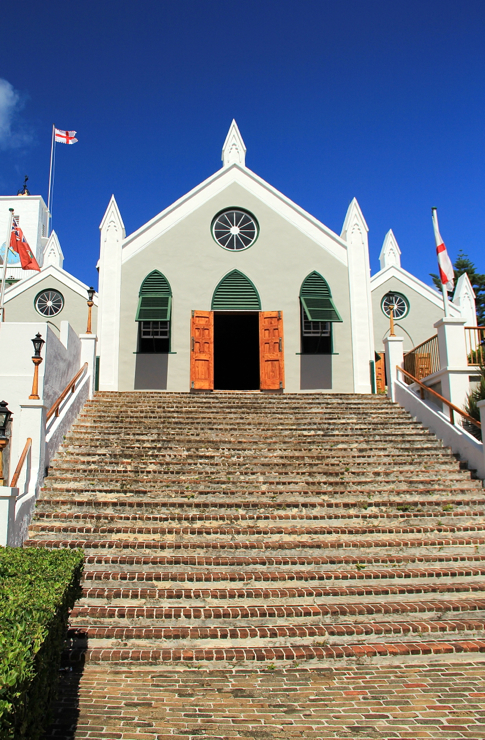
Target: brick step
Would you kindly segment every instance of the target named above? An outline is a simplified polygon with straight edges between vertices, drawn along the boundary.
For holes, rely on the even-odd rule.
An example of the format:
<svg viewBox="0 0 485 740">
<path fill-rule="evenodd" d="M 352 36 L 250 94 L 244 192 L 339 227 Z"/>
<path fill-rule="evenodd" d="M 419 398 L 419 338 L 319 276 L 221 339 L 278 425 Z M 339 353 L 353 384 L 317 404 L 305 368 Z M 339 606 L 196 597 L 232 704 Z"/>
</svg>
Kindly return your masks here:
<svg viewBox="0 0 485 740">
<path fill-rule="evenodd" d="M 441 563 L 448 567 L 457 563 L 485 563 L 485 555 L 478 554 L 474 551 L 447 552 L 441 550 L 434 554 L 407 551 L 405 555 L 384 553 L 376 554 L 309 556 L 296 555 L 276 556 L 234 556 L 167 555 L 111 554 L 86 552 L 85 565 L 101 565 L 110 566 L 116 575 L 118 567 L 128 568 L 142 566 L 146 569 L 162 566 L 173 567 L 218 567 L 243 568 L 281 566 L 298 566 L 307 567 L 311 565 L 331 567 L 371 565 L 381 565 L 405 567 L 415 563 Z"/>
<path fill-rule="evenodd" d="M 64 454 L 57 458 L 52 470 L 56 471 L 71 467 L 75 469 L 79 466 L 85 466 L 90 473 L 94 470 L 127 470 L 144 472 L 148 465 L 151 469 L 159 467 L 204 470 L 211 470 L 217 466 L 233 467 L 237 470 L 248 468 L 256 471 L 277 468 L 284 470 L 288 468 L 298 471 L 304 466 L 310 466 L 316 471 L 346 473 L 360 472 L 364 468 L 370 472 L 387 472 L 398 464 L 402 470 L 419 468 L 424 472 L 451 470 L 456 474 L 456 461 L 451 458 L 424 462 L 415 459 L 389 460 L 382 459 L 376 460 L 340 460 L 333 456 L 327 460 L 322 460 L 318 455 L 307 455 L 278 457 L 268 454 L 266 460 L 255 463 L 253 457 L 247 458 L 241 456 L 237 459 L 232 455 L 207 454 L 192 458 L 182 454 L 177 458 L 174 454 L 150 456 L 132 454 L 116 456 L 98 451 L 90 456 Z"/>
<path fill-rule="evenodd" d="M 296 497 L 311 496 L 334 502 L 336 496 L 342 497 L 343 503 L 347 503 L 343 496 L 352 496 L 352 500 L 359 498 L 366 500 L 370 505 L 381 497 L 399 494 L 404 503 L 412 502 L 414 497 L 431 496 L 449 496 L 452 502 L 452 496 L 475 496 L 482 490 L 481 481 L 467 480 L 451 486 L 426 484 L 420 487 L 411 488 L 403 483 L 401 487 L 394 482 L 392 486 L 377 481 L 371 486 L 365 488 L 352 484 L 335 482 L 330 486 L 322 488 L 321 484 L 305 482 L 297 485 L 277 488 L 260 483 L 259 486 L 234 488 L 234 482 L 227 482 L 222 486 L 210 485 L 193 480 L 178 488 L 172 485 L 149 487 L 146 481 L 144 485 L 125 486 L 121 481 L 117 487 L 113 484 L 93 482 L 87 484 L 82 480 L 76 482 L 63 478 L 58 480 L 48 477 L 43 490 L 43 499 L 73 493 L 77 495 L 90 496 L 92 500 L 100 500 L 110 504 L 117 500 L 120 506 L 125 505 L 125 500 L 136 500 L 135 497 L 143 495 L 146 501 L 152 504 L 163 496 L 171 495 L 174 499 L 183 497 L 190 502 L 196 496 L 211 496 L 210 501 L 200 503 L 210 507 L 219 500 L 224 501 L 229 495 L 238 501 L 240 496 L 246 501 L 248 496 L 254 496 L 256 505 L 262 496 L 266 501 L 269 497 L 288 506 Z M 108 498 L 115 495 L 115 499 Z M 102 499 L 97 496 L 107 497 Z"/>
<path fill-rule="evenodd" d="M 409 579 L 431 579 L 477 577 L 485 576 L 485 561 L 482 565 L 454 567 L 450 566 L 435 568 L 411 568 L 398 567 L 369 571 L 365 565 L 357 563 L 360 567 L 353 570 L 327 570 L 319 571 L 295 570 L 289 571 L 283 570 L 273 571 L 269 570 L 257 571 L 252 570 L 224 571 L 203 570 L 195 571 L 164 571 L 130 570 L 126 571 L 106 570 L 85 570 L 83 580 L 86 587 L 92 587 L 95 582 L 138 582 L 155 584 L 159 582 L 180 583 L 256 583 L 339 581 L 358 581 Z"/>
<path fill-rule="evenodd" d="M 53 549 L 65 548 L 90 550 L 94 549 L 137 550 L 199 550 L 203 552 L 209 550 L 280 550 L 287 551 L 343 549 L 365 550 L 375 548 L 411 548 L 434 547 L 478 547 L 485 544 L 485 537 L 441 537 L 377 540 L 366 539 L 356 540 L 304 540 L 282 541 L 223 541 L 219 542 L 203 541 L 169 541 L 139 540 L 55 539 L 41 539 L 38 535 L 36 539 L 27 539 L 23 545 L 34 547 L 47 547 Z"/>
<path fill-rule="evenodd" d="M 481 517 L 485 517 L 485 509 L 463 509 L 451 511 L 441 509 L 436 511 L 399 511 L 399 503 L 394 512 L 389 505 L 390 511 L 372 511 L 345 513 L 340 512 L 332 513 L 286 513 L 282 512 L 272 513 L 228 513 L 224 514 L 216 513 L 176 513 L 159 514 L 137 513 L 130 514 L 102 512 L 104 513 L 73 511 L 71 506 L 67 505 L 65 511 L 45 511 L 45 505 L 38 506 L 36 510 L 36 523 L 45 520 L 68 521 L 74 523 L 81 521 L 106 524 L 112 523 L 137 522 L 141 524 L 145 522 L 228 522 L 301 521 L 329 521 L 338 520 L 345 521 L 352 520 L 373 521 L 377 519 L 391 520 L 416 519 L 422 519 L 432 524 L 433 518 L 437 518 L 438 522 L 443 518 L 457 520 Z"/>
<path fill-rule="evenodd" d="M 164 536 L 170 535 L 177 536 L 190 536 L 247 537 L 306 536 L 314 537 L 321 536 L 341 535 L 346 536 L 355 535 L 360 536 L 372 534 L 382 535 L 441 533 L 459 533 L 472 532 L 481 533 L 485 532 L 485 523 L 447 524 L 419 525 L 369 526 L 314 526 L 265 526 L 253 527 L 191 526 L 180 527 L 172 525 L 156 526 L 118 526 L 114 524 L 107 526 L 91 526 L 87 524 L 80 525 L 63 523 L 58 524 L 54 523 L 47 524 L 41 523 L 36 520 L 29 526 L 29 532 L 77 535 L 81 534 L 93 537 L 103 536 L 108 534 L 117 535 L 142 535 L 150 539 L 153 535 Z"/>
<path fill-rule="evenodd" d="M 155 451 L 185 450 L 189 452 L 209 449 L 216 450 L 237 450 L 243 452 L 268 454 L 268 434 L 263 442 L 257 434 L 250 439 L 245 434 L 244 438 L 228 435 L 224 439 L 219 436 L 189 436 L 178 434 L 174 445 L 174 436 L 154 432 L 139 434 L 123 432 L 110 434 L 108 429 L 104 434 L 98 434 L 96 427 L 91 430 L 78 429 L 75 434 L 70 434 L 60 448 L 61 454 L 67 450 L 80 448 L 94 451 L 99 448 L 101 453 L 128 450 L 149 449 L 152 444 Z M 328 454 L 334 451 L 344 459 L 358 455 L 376 456 L 388 459 L 390 452 L 388 439 L 373 439 L 372 445 L 352 436 L 332 442 L 332 436 L 317 435 L 313 432 L 298 436 L 298 443 L 295 438 L 286 436 L 281 439 L 270 439 L 272 450 L 318 451 L 323 454 Z M 441 458 L 453 457 L 449 449 L 445 448 L 439 440 L 430 436 L 411 436 L 401 443 L 399 437 L 393 440 L 392 454 L 398 456 L 412 455 L 427 458 L 435 454 Z"/>
<path fill-rule="evenodd" d="M 372 622 L 301 624 L 237 626 L 225 627 L 219 625 L 211 626 L 151 626 L 147 627 L 133 626 L 125 626 L 77 625 L 68 631 L 68 640 L 73 644 L 94 640 L 172 640 L 176 641 L 195 640 L 270 640 L 290 639 L 339 638 L 345 636 L 367 640 L 368 635 L 374 637 L 427 635 L 441 633 L 471 632 L 485 629 L 485 619 L 465 617 L 451 620 L 435 620 Z"/>
<path fill-rule="evenodd" d="M 79 660 L 86 662 L 142 663 L 146 664 L 224 661 L 228 663 L 246 661 L 292 661 L 309 660 L 331 661 L 341 659 L 376 659 L 385 657 L 400 658 L 404 656 L 413 656 L 448 655 L 456 653 L 479 654 L 485 652 L 485 640 L 475 639 L 465 640 L 451 640 L 443 641 L 433 640 L 414 642 L 401 642 L 354 644 L 347 642 L 341 645 L 313 646 L 297 645 L 282 647 L 197 648 L 193 649 L 173 648 L 132 649 L 128 648 L 99 648 L 69 651 L 68 659 L 72 662 Z"/>
<path fill-rule="evenodd" d="M 75 484 L 80 488 L 86 487 L 87 481 L 96 486 L 116 483 L 123 489 L 131 488 L 136 490 L 143 483 L 147 489 L 166 487 L 174 489 L 192 484 L 218 487 L 237 486 L 235 493 L 245 495 L 248 486 L 271 486 L 277 491 L 285 487 L 312 486 L 320 490 L 326 486 L 331 486 L 335 490 L 360 488 L 364 491 L 372 487 L 387 486 L 399 491 L 413 487 L 420 491 L 424 487 L 434 490 L 441 490 L 451 486 L 454 491 L 462 489 L 479 488 L 481 483 L 459 474 L 442 474 L 437 481 L 437 476 L 397 473 L 382 475 L 338 475 L 310 473 L 305 472 L 300 475 L 283 475 L 276 477 L 261 473 L 232 475 L 209 476 L 193 470 L 185 476 L 168 472 L 156 473 L 149 471 L 140 475 L 105 473 L 90 477 L 87 472 L 81 470 L 50 477 L 49 486 Z"/>
<path fill-rule="evenodd" d="M 331 500 L 319 499 L 314 501 L 293 499 L 290 504 L 280 500 L 243 500 L 235 502 L 231 500 L 210 501 L 162 499 L 152 500 L 127 499 L 123 500 L 66 498 L 48 498 L 44 496 L 37 501 L 36 516 L 44 513 L 67 508 L 73 512 L 73 518 L 78 517 L 78 509 L 87 508 L 94 510 L 101 509 L 105 512 L 121 510 L 139 509 L 143 512 L 172 510 L 171 517 L 194 517 L 219 516 L 219 514 L 191 513 L 178 514 L 178 510 L 183 509 L 195 510 L 199 509 L 216 511 L 231 509 L 231 514 L 221 516 L 255 516 L 259 518 L 282 514 L 286 516 L 288 508 L 294 518 L 302 516 L 310 519 L 321 514 L 314 515 L 311 510 L 338 510 L 337 516 L 347 516 L 339 510 L 358 509 L 365 509 L 365 515 L 378 517 L 389 514 L 380 509 L 399 509 L 399 517 L 407 518 L 422 514 L 418 509 L 425 509 L 428 516 L 435 516 L 455 514 L 461 515 L 462 507 L 483 506 L 485 502 L 483 498 L 477 498 L 409 499 L 403 498 L 392 500 L 387 497 L 380 500 L 373 499 L 355 500 Z M 471 516 L 479 515 L 483 509 L 462 509 Z M 238 513 L 247 509 L 256 513 Z M 324 514 L 325 518 L 332 518 L 333 514 Z M 263 513 L 267 508 L 272 514 Z"/>
<path fill-rule="evenodd" d="M 73 627 L 78 624 L 96 626 L 95 620 L 130 620 L 127 625 L 123 624 L 118 626 L 133 626 L 131 620 L 137 620 L 136 626 L 153 626 L 153 620 L 176 620 L 177 624 L 171 626 L 179 626 L 181 620 L 228 621 L 227 627 L 232 627 L 235 619 L 242 626 L 241 620 L 277 620 L 300 619 L 315 619 L 319 625 L 322 618 L 361 620 L 363 617 L 385 615 L 387 619 L 398 618 L 404 615 L 423 614 L 432 615 L 439 619 L 451 613 L 458 613 L 472 615 L 485 610 L 485 600 L 478 595 L 473 598 L 456 597 L 456 598 L 405 601 L 401 599 L 369 602 L 360 600 L 356 602 L 308 604 L 246 605 L 221 605 L 217 606 L 195 605 L 146 606 L 138 605 L 89 605 L 77 603 L 71 613 L 70 621 Z"/>
<path fill-rule="evenodd" d="M 337 585 L 333 587 L 288 585 L 278 588 L 249 586 L 245 588 L 176 588 L 159 588 L 146 586 L 136 587 L 110 587 L 102 586 L 84 587 L 81 604 L 95 600 L 110 603 L 113 599 L 134 601 L 138 603 L 148 601 L 169 601 L 173 600 L 196 601 L 201 600 L 220 601 L 243 600 L 247 601 L 260 600 L 266 603 L 270 600 L 304 599 L 354 597 L 360 596 L 373 597 L 419 594 L 445 594 L 480 593 L 485 592 L 485 582 L 469 580 L 460 582 L 455 580 L 449 583 L 441 582 L 418 582 L 413 579 L 413 583 L 397 583 L 381 584 L 363 583 L 353 586 Z"/>
</svg>

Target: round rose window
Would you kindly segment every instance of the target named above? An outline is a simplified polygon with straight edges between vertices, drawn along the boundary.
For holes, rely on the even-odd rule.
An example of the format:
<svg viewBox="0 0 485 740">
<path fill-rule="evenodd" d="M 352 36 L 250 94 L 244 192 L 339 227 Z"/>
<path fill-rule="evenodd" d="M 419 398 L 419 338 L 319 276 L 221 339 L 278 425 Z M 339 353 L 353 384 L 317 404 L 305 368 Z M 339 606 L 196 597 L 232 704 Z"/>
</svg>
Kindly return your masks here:
<svg viewBox="0 0 485 740">
<path fill-rule="evenodd" d="M 35 302 L 35 309 L 42 315 L 48 317 L 54 316 L 60 313 L 64 306 L 64 298 L 60 292 L 53 290 L 46 290 L 37 295 Z"/>
<path fill-rule="evenodd" d="M 258 225 L 255 218 L 247 212 L 237 209 L 230 209 L 222 212 L 215 218 L 212 224 L 212 232 L 215 240 L 223 248 L 234 251 L 240 251 L 248 248 L 254 243 L 258 235 Z"/>
</svg>

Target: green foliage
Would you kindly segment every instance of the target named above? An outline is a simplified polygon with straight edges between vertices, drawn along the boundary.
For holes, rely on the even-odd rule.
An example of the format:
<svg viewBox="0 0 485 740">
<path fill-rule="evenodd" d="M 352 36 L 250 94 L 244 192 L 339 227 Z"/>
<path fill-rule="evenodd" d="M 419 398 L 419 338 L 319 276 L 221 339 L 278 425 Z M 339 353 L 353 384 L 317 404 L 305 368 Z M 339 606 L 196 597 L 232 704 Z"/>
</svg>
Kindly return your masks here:
<svg viewBox="0 0 485 740">
<path fill-rule="evenodd" d="M 56 690 L 61 652 L 66 632 L 69 610 L 81 593 L 80 582 L 83 566 L 83 552 L 78 550 L 62 550 L 54 551 L 32 548 L 0 548 L 0 740 L 36 740 L 41 737 L 48 721 L 48 710 Z"/>
<path fill-rule="evenodd" d="M 465 411 L 474 419 L 480 422 L 480 411 L 477 405 L 479 401 L 485 400 L 485 366 L 480 366 L 480 379 L 476 388 L 467 395 L 467 400 L 465 404 Z M 483 437 L 480 430 L 472 424 L 468 422 L 466 426 L 467 430 L 479 439 Z"/>
<path fill-rule="evenodd" d="M 485 275 L 477 273 L 475 266 L 468 257 L 460 250 L 454 264 L 455 285 L 459 277 L 466 272 L 469 278 L 475 293 L 478 326 L 485 326 Z M 431 273 L 430 275 L 436 288 L 440 291 L 442 290 L 442 285 L 438 274 Z"/>
</svg>

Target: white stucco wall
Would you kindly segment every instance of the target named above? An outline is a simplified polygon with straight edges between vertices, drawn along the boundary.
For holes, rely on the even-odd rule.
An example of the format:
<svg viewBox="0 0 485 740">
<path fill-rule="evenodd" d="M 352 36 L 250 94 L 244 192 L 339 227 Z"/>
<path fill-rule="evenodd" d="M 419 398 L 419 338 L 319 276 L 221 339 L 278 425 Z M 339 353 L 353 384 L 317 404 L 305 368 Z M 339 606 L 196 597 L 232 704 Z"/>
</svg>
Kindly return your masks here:
<svg viewBox="0 0 485 740">
<path fill-rule="evenodd" d="M 131 390 L 136 387 L 142 364 L 158 364 L 159 378 L 167 378 L 159 386 L 160 390 L 188 391 L 190 387 L 190 323 L 192 310 L 210 310 L 213 292 L 221 279 L 233 269 L 238 269 L 253 282 L 259 293 L 262 311 L 283 310 L 286 391 L 295 391 L 319 389 L 352 392 L 353 383 L 349 287 L 347 265 L 319 243 L 238 183 L 232 183 L 151 241 L 148 229 L 144 248 L 139 248 L 122 266 L 121 289 L 119 390 Z M 138 326 L 135 321 L 139 289 L 144 278 L 154 269 L 160 270 L 170 282 L 173 294 L 172 315 L 172 354 L 163 356 L 136 355 Z M 336 306 L 344 322 L 333 324 L 334 338 L 332 356 L 301 355 L 299 291 L 303 280 L 313 270 L 319 271 L 328 283 Z M 212 237 L 210 228 L 213 217 L 220 211 L 232 207 L 239 207 L 252 212 L 259 222 L 260 232 L 256 243 L 247 250 L 236 253 L 221 248 Z M 339 237 L 335 236 L 335 250 L 342 250 Z M 101 344 L 101 365 L 103 361 L 103 348 Z"/>
</svg>

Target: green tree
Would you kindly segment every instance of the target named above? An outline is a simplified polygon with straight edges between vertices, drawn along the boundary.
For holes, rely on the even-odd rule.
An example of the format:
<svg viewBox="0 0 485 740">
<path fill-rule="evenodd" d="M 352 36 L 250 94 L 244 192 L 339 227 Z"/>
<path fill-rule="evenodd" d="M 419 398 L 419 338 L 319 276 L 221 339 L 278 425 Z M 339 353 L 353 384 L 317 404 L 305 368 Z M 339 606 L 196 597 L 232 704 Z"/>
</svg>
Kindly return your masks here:
<svg viewBox="0 0 485 740">
<path fill-rule="evenodd" d="M 479 382 L 475 389 L 470 392 L 467 396 L 467 400 L 465 404 L 465 410 L 470 416 L 480 422 L 480 411 L 477 405 L 479 401 L 485 400 L 485 366 L 481 366 L 480 371 L 480 377 Z M 464 424 L 465 428 L 472 434 L 478 438 L 483 438 L 483 432 L 472 424 L 468 422 L 467 424 Z"/>
<path fill-rule="evenodd" d="M 475 296 L 478 325 L 485 326 L 485 275 L 477 273 L 475 266 L 468 257 L 460 250 L 454 264 L 455 286 L 459 277 L 466 272 L 473 288 L 475 292 Z M 436 288 L 441 291 L 442 287 L 440 277 L 436 274 L 432 273 L 430 275 Z M 449 294 L 451 300 L 452 294 Z"/>
</svg>

